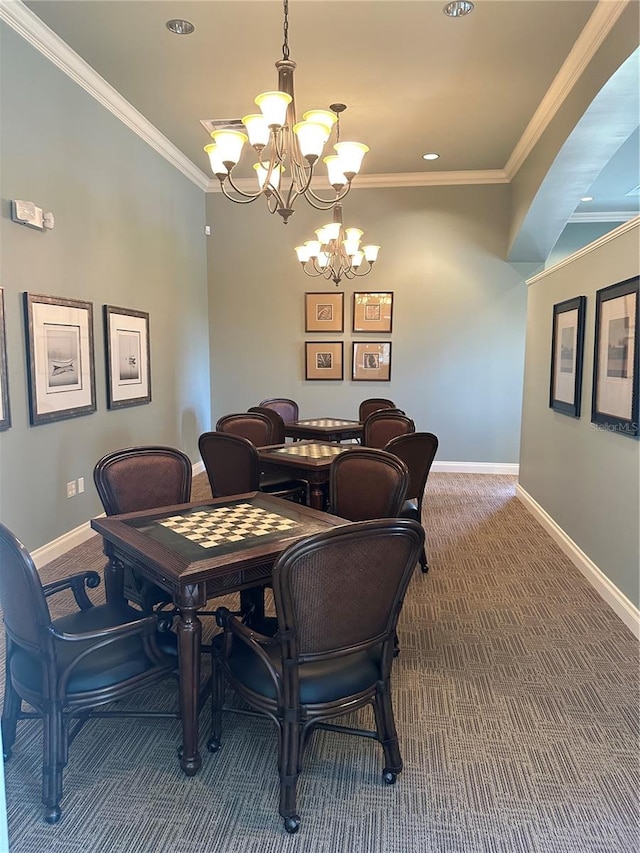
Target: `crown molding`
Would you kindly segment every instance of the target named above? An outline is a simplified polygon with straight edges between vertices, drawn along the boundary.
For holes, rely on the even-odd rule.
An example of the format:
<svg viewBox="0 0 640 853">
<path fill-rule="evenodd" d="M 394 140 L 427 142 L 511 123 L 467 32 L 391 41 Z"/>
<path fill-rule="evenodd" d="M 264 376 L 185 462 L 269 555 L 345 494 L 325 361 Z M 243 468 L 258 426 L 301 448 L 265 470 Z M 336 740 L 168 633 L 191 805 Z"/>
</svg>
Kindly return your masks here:
<svg viewBox="0 0 640 853">
<path fill-rule="evenodd" d="M 554 273 L 559 269 L 572 263 L 629 231 L 640 228 L 640 216 L 635 216 L 634 218 L 621 225 L 565 258 L 564 258 L 557 263 L 541 271 L 534 276 L 526 280 L 526 285 L 531 286 L 539 282 L 552 273 Z"/>
<path fill-rule="evenodd" d="M 530 121 L 508 160 L 504 170 L 510 182 L 535 146 L 601 45 L 631 0 L 599 0 L 598 4 Z"/>
<path fill-rule="evenodd" d="M 592 212 L 584 212 L 574 213 L 568 220 L 569 223 L 587 223 L 610 222 L 618 222 L 623 223 L 638 216 L 638 211 L 612 211 L 602 212 L 594 211 Z"/>
<path fill-rule="evenodd" d="M 209 178 L 199 169 L 192 162 L 74 51 L 19 0 L 0 0 L 0 18 L 25 40 L 81 87 L 90 95 L 202 190 L 207 190 Z"/>
</svg>

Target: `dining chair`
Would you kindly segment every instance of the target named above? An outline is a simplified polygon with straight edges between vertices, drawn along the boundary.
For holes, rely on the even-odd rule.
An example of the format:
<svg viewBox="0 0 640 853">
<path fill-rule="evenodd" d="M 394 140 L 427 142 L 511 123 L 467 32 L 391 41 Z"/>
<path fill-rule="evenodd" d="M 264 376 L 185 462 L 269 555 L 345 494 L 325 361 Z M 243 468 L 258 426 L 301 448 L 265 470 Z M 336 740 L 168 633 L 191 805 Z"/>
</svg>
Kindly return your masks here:
<svg viewBox="0 0 640 853">
<path fill-rule="evenodd" d="M 390 440 L 398 435 L 415 432 L 415 422 L 400 410 L 378 410 L 368 416 L 363 425 L 362 446 L 383 449 Z"/>
<path fill-rule="evenodd" d="M 257 448 L 285 442 L 283 437 L 280 442 L 278 439 L 284 431 L 284 421 L 281 426 L 271 415 L 278 415 L 275 411 L 268 415 L 261 412 L 249 411 L 248 412 L 229 414 L 220 418 L 216 425 L 216 431 L 237 435 L 247 439 Z M 256 489 L 290 500 L 300 503 L 306 503 L 309 484 L 303 480 L 266 474 L 260 471 L 259 483 Z"/>
<path fill-rule="evenodd" d="M 299 406 L 295 401 L 287 398 L 270 398 L 261 401 L 258 406 L 269 408 L 278 412 L 286 423 L 296 422 L 299 418 Z"/>
<path fill-rule="evenodd" d="M 219 608 L 217 619 L 223 630 L 213 641 L 212 733 L 207 746 L 212 753 L 221 748 L 223 700 L 227 682 L 256 713 L 274 721 L 278 731 L 279 810 L 286 832 L 296 833 L 301 825 L 297 807 L 297 782 L 302 769 L 303 753 L 315 728 L 376 738 L 384 752 L 383 783 L 393 785 L 403 767 L 393 709 L 391 686 L 395 631 L 402 604 L 425 534 L 417 522 L 404 519 L 386 519 L 345 525 L 308 537 L 286 549 L 273 568 L 273 589 L 278 631 L 273 637 L 253 632 L 225 608 Z M 376 731 L 336 725 L 333 719 L 372 704 Z"/>
<path fill-rule="evenodd" d="M 198 444 L 200 453 L 214 498 L 259 491 L 260 468 L 258 452 L 254 444 L 247 438 L 231 432 L 211 431 L 199 435 Z"/>
<path fill-rule="evenodd" d="M 275 409 L 261 406 L 249 407 L 248 412 L 261 414 L 269 419 L 272 425 L 271 444 L 283 444 L 286 440 L 284 419 Z"/>
<path fill-rule="evenodd" d="M 124 448 L 106 454 L 95 465 L 93 475 L 95 486 L 107 516 L 168 506 L 189 502 L 191 495 L 192 465 L 188 456 L 177 448 L 151 445 Z M 156 606 L 171 602 L 170 594 L 128 566 L 124 574 L 124 593 L 126 598 L 140 605 L 147 614 Z"/>
<path fill-rule="evenodd" d="M 416 432 L 392 438 L 385 447 L 386 451 L 398 456 L 407 466 L 410 476 L 410 480 L 407 492 L 408 497 L 400 509 L 399 516 L 412 519 L 422 523 L 422 510 L 424 494 L 428 476 L 438 448 L 438 439 L 433 433 L 425 432 Z M 429 569 L 425 544 L 420 557 L 421 572 L 426 573 Z"/>
<path fill-rule="evenodd" d="M 367 417 L 375 411 L 378 411 L 382 409 L 391 409 L 395 408 L 395 403 L 389 399 L 381 398 L 369 398 L 364 400 L 360 403 L 358 419 L 363 424 Z"/>
<path fill-rule="evenodd" d="M 60 820 L 63 791 L 63 771 L 68 761 L 69 746 L 82 726 L 91 718 L 133 716 L 131 710 L 121 709 L 117 701 L 175 673 L 178 667 L 175 635 L 167 629 L 157 613 L 147 615 L 123 602 L 93 606 L 86 590 L 99 586 L 100 578 L 96 572 L 86 571 L 43 585 L 29 552 L 9 529 L 0 523 L 0 604 L 3 610 L 6 638 L 5 691 L 1 723 L 4 760 L 10 759 L 15 741 L 18 721 L 40 719 L 43 725 L 42 798 L 45 822 L 52 824 Z M 77 609 L 53 620 L 48 605 L 49 597 L 65 590 L 72 591 Z M 134 715 L 178 719 L 179 714 L 150 710 L 146 708 Z M 106 703 L 116 703 L 106 711 L 100 710 Z M 32 710 L 22 711 L 23 700 Z"/>
<path fill-rule="evenodd" d="M 329 513 L 353 521 L 394 517 L 398 515 L 405 499 L 410 478 L 407 466 L 396 456 L 381 450 L 363 447 L 355 447 L 335 457 L 331 465 L 329 480 Z"/>
</svg>

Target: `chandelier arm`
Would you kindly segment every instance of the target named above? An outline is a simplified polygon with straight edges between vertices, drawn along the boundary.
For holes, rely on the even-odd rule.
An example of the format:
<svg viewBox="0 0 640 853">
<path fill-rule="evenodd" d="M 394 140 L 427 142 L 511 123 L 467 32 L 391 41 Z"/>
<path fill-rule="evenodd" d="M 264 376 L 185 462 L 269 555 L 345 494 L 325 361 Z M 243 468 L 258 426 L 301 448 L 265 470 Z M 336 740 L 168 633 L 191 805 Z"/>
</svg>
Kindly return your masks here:
<svg viewBox="0 0 640 853">
<path fill-rule="evenodd" d="M 305 274 L 311 277 L 318 277 L 322 275 L 323 275 L 324 270 L 315 271 L 309 271 L 307 267 L 307 263 L 303 264 L 302 263 L 303 272 L 304 270 Z M 315 270 L 315 266 L 312 268 Z"/>
<path fill-rule="evenodd" d="M 358 268 L 353 270 L 353 275 L 357 277 L 362 277 L 369 274 L 373 267 L 373 263 L 372 265 L 369 261 L 369 265 L 367 269 L 362 272 L 360 272 L 361 267 Z"/>
<path fill-rule="evenodd" d="M 238 204 L 250 204 L 262 195 L 261 193 L 243 198 L 236 198 L 228 192 L 224 184 L 221 184 L 221 189 L 225 197 L 231 201 Z"/>
<path fill-rule="evenodd" d="M 240 203 L 248 203 L 260 197 L 266 192 L 263 188 L 254 193 L 247 193 L 236 186 L 230 173 L 228 173 L 225 179 L 221 180 L 221 188 L 225 196 L 231 200 Z M 245 201 L 235 198 L 226 191 L 226 184 L 227 180 L 233 190 L 245 199 L 247 200 Z"/>
<path fill-rule="evenodd" d="M 315 194 L 309 185 L 304 193 L 306 199 L 315 209 L 326 210 L 333 208 L 336 203 L 341 201 L 350 192 L 351 184 L 349 181 L 343 191 L 339 193 L 331 200 L 325 199 Z M 313 204 L 315 200 L 318 204 Z"/>
</svg>

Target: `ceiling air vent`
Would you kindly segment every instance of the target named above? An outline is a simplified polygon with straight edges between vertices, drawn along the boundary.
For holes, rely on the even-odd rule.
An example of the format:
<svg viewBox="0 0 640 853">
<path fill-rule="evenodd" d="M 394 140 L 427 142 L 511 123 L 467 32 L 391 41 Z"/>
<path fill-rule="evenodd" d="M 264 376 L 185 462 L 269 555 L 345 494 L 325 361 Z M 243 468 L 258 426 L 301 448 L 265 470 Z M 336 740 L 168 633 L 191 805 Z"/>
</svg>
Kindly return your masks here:
<svg viewBox="0 0 640 853">
<path fill-rule="evenodd" d="M 227 129 L 239 130 L 245 128 L 240 118 L 235 118 L 233 119 L 214 119 L 200 120 L 200 123 L 210 135 L 211 131 Z"/>
</svg>

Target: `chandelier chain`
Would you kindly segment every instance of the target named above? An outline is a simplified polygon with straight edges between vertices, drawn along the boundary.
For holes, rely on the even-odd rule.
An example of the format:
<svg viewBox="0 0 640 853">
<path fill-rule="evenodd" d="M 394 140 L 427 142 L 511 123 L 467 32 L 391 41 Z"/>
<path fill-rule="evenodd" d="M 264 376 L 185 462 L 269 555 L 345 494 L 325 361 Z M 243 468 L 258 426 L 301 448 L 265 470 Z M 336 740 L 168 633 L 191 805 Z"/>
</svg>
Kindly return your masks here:
<svg viewBox="0 0 640 853">
<path fill-rule="evenodd" d="M 288 60 L 289 58 L 288 31 L 289 27 L 288 18 L 288 0 L 284 0 L 283 4 L 284 14 L 283 32 L 284 38 L 282 49 L 283 51 L 283 59 Z"/>
</svg>

